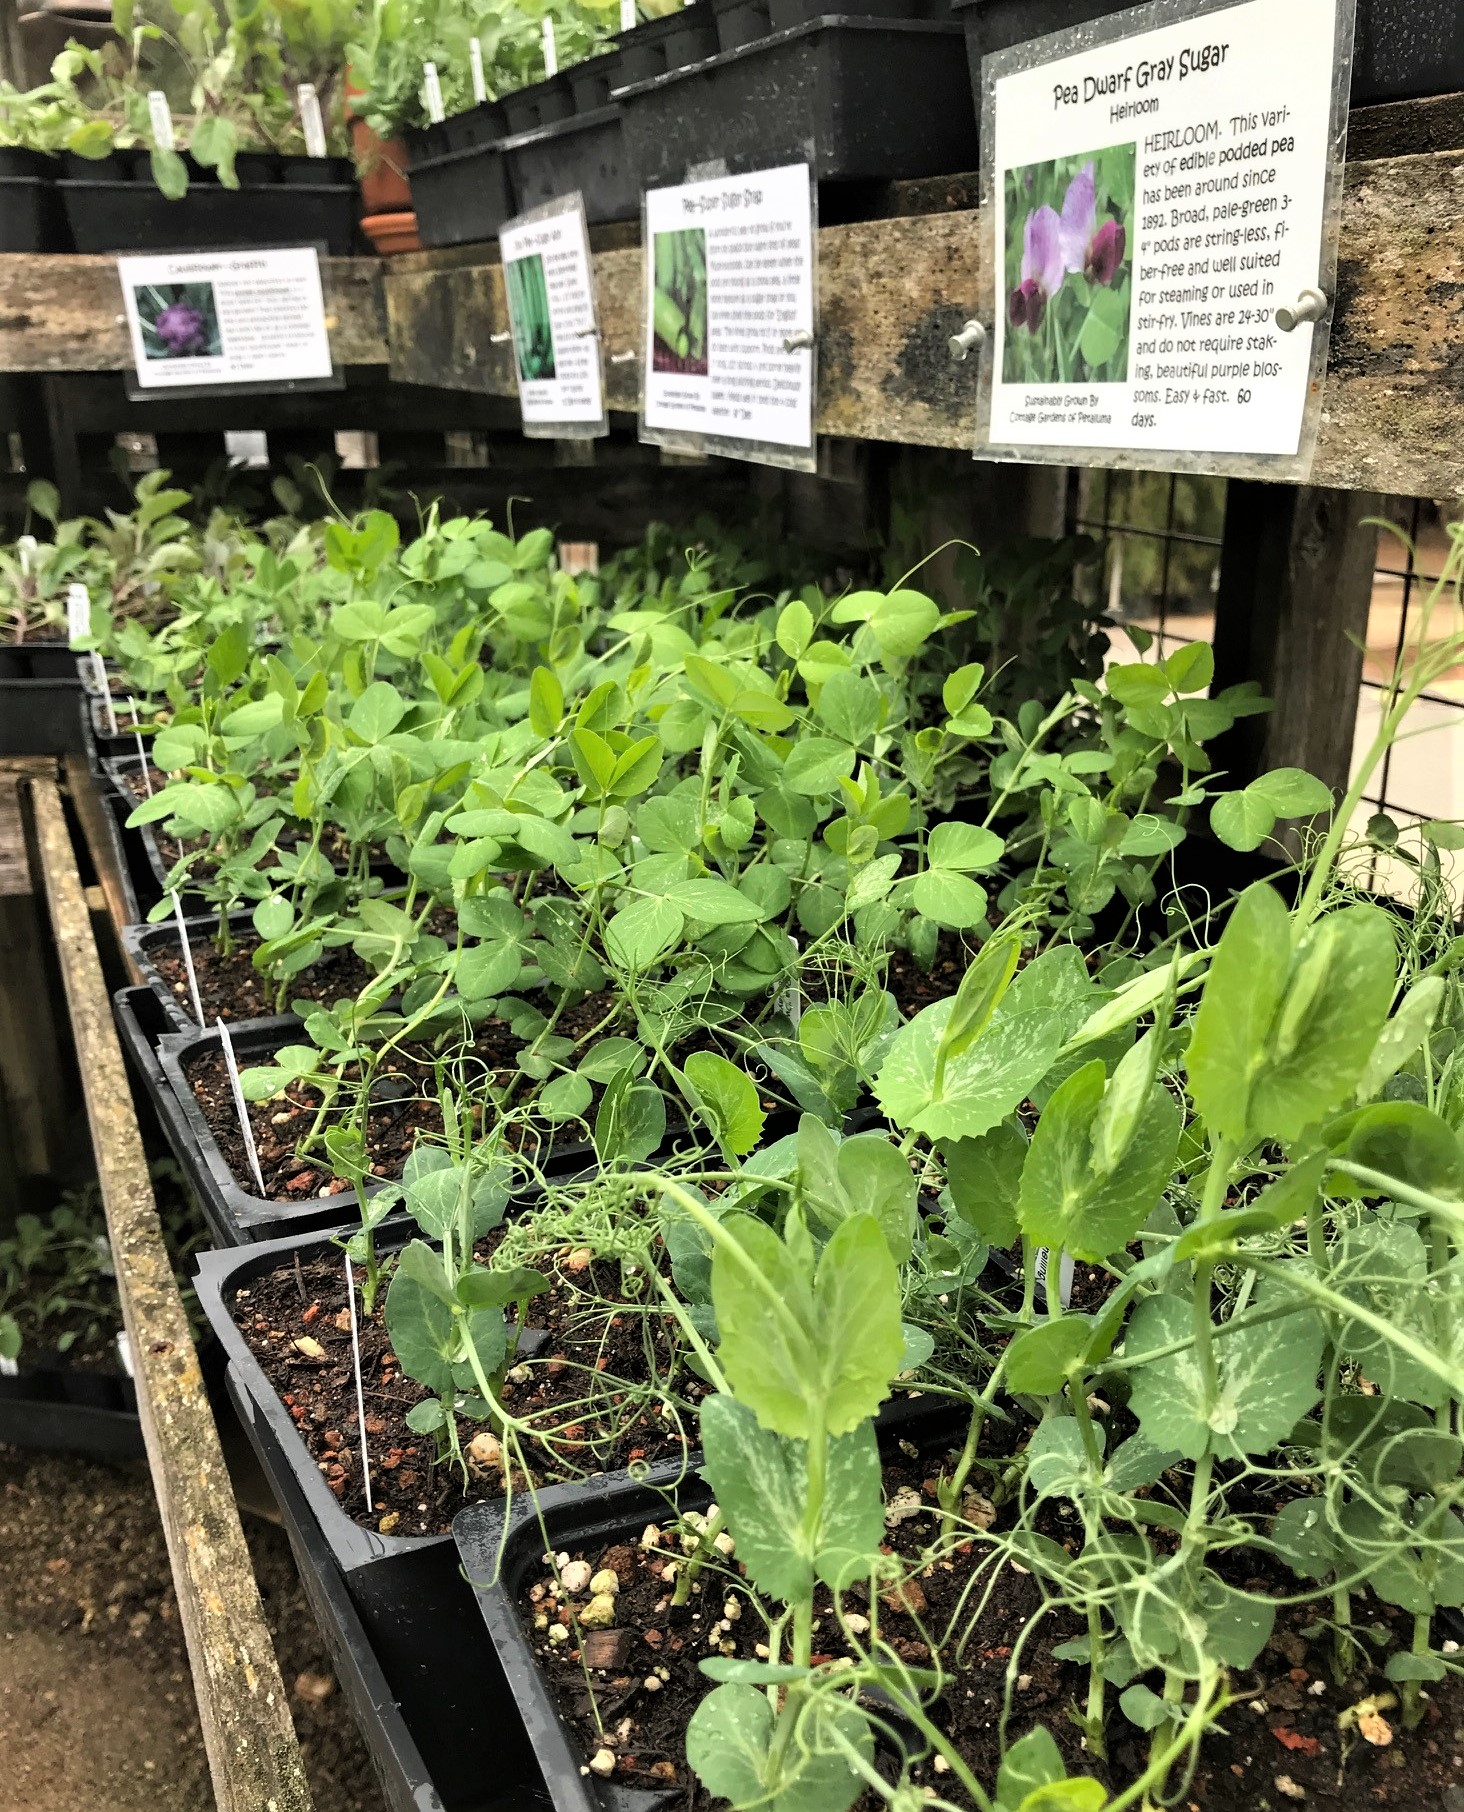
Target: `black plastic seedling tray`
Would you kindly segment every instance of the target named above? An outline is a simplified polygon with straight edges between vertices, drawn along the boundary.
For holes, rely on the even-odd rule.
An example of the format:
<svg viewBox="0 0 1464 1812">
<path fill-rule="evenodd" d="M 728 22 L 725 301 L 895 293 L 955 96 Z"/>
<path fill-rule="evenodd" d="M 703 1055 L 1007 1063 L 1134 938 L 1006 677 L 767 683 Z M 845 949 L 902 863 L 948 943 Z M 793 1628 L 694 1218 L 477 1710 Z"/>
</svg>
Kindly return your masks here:
<svg viewBox="0 0 1464 1812">
<path fill-rule="evenodd" d="M 447 1537 L 402 1554 L 364 1556 L 345 1570 L 338 1564 L 301 1487 L 306 1476 L 291 1464 L 232 1365 L 226 1375 L 228 1393 L 275 1497 L 297 1566 L 349 1709 L 359 1727 L 389 1812 L 523 1812 L 544 1798 L 532 1757 L 525 1748 L 490 1644 L 460 1576 L 455 1549 Z"/>
<path fill-rule="evenodd" d="M 72 1453 L 103 1460 L 140 1458 L 144 1451 L 133 1382 L 125 1373 L 80 1369 L 58 1354 L 41 1354 L 33 1359 L 23 1354 L 19 1371 L 13 1376 L 0 1376 L 0 1444 L 39 1451 Z"/>
<path fill-rule="evenodd" d="M 79 686 L 80 678 L 76 655 L 65 642 L 53 640 L 34 639 L 16 643 L 0 644 L 0 681 L 29 680 L 65 680 Z"/>
<path fill-rule="evenodd" d="M 647 1524 L 664 1522 L 670 1497 L 680 1510 L 704 1510 L 713 1492 L 697 1470 L 699 1454 L 689 1467 L 663 1465 L 634 1480 L 623 1473 L 540 1491 L 535 1496 L 467 1505 L 454 1519 L 453 1534 L 465 1574 L 542 1771 L 556 1812 L 648 1812 L 686 1799 L 682 1786 L 654 1792 L 597 1779 L 589 1774 L 579 1745 L 560 1717 L 523 1628 L 518 1600 L 531 1570 L 542 1570 L 545 1548 L 593 1553 L 621 1542 L 635 1543 Z M 875 1423 L 882 1452 L 915 1440 L 923 1448 L 942 1447 L 965 1434 L 964 1412 L 919 1396 L 888 1402 Z"/>
<path fill-rule="evenodd" d="M 188 995 L 178 996 L 156 967 L 154 953 L 163 946 L 178 943 L 177 921 L 170 919 L 154 924 L 128 924 L 121 929 L 120 937 L 125 951 L 146 984 L 158 998 L 170 1031 L 188 1032 L 201 1030 L 193 1014 L 192 1000 Z M 214 936 L 219 923 L 216 912 L 185 917 L 185 926 L 192 946 Z M 250 912 L 241 910 L 230 915 L 230 926 L 236 937 L 253 933 Z M 294 1016 L 269 1015 L 250 1020 L 229 1021 L 231 1033 L 241 1026 L 252 1025 L 266 1018 L 272 1023 Z"/>
<path fill-rule="evenodd" d="M 508 166 L 518 212 L 526 212 L 577 190 L 582 198 L 588 224 L 637 219 L 640 211 L 640 192 L 626 151 L 620 105 L 611 103 L 503 141 L 500 148 Z"/>
<path fill-rule="evenodd" d="M 154 1005 L 145 1009 L 152 1027 L 164 1024 L 162 1004 L 151 990 L 125 990 L 116 997 L 115 1012 L 132 1020 L 123 1039 L 139 1038 L 151 1044 L 151 1056 L 137 1066 L 146 1083 L 156 1074 L 163 1097 L 159 1110 L 166 1134 L 220 1245 L 230 1247 L 356 1222 L 359 1200 L 355 1190 L 298 1200 L 263 1199 L 239 1183 L 219 1147 L 188 1082 L 187 1069 L 199 1053 L 220 1047 L 218 1028 L 155 1032 L 150 1040 L 138 1018 L 133 996 L 142 992 Z M 292 1014 L 230 1026 L 231 1040 L 240 1069 L 266 1061 L 276 1049 L 298 1037 L 300 1021 Z M 594 1146 L 579 1141 L 551 1148 L 540 1160 L 548 1175 L 564 1180 L 583 1174 L 594 1162 Z M 686 1133 L 684 1125 L 668 1128 L 668 1141 Z"/>
<path fill-rule="evenodd" d="M 127 821 L 140 802 L 123 777 L 137 773 L 138 761 L 134 748 L 115 756 L 100 755 L 102 798 L 116 824 L 127 875 L 140 912 L 133 917 L 145 916 L 158 902 L 169 896 L 168 879 L 170 865 L 165 861 L 157 841 L 158 826 L 155 822 L 129 828 Z M 202 895 L 185 886 L 179 896 L 186 915 L 208 912 L 208 903 Z"/>
<path fill-rule="evenodd" d="M 841 16 L 826 16 L 619 91 L 630 163 L 642 188 L 681 183 L 687 166 L 722 158 L 734 174 L 807 159 L 820 182 L 894 180 L 975 168 L 978 148 L 971 84 L 960 54 L 959 27 L 950 22 Z"/>
<path fill-rule="evenodd" d="M 507 1512 L 501 1503 L 470 1504 L 453 1521 L 453 1538 L 472 1594 L 556 1812 L 649 1812 L 686 1796 L 680 1787 L 657 1793 L 605 1782 L 581 1772 L 586 1760 L 548 1692 L 519 1616 L 518 1599 L 532 1569 L 542 1570 L 545 1548 L 600 1551 L 619 1539 L 636 1541 L 647 1524 L 666 1517 L 667 1491 L 675 1486 L 681 1467 L 654 1469 L 643 1483 L 609 1476 L 574 1487 L 551 1487 L 531 1498 L 516 1498 Z M 698 1474 L 687 1477 L 674 1495 L 683 1510 L 703 1510 L 713 1494 Z"/>
<path fill-rule="evenodd" d="M 260 158 L 249 172 L 266 180 L 241 181 L 241 187 L 229 190 L 205 173 L 196 172 L 185 195 L 171 202 L 154 186 L 146 159 L 120 153 L 87 169 L 84 159 L 68 159 L 68 174 L 58 185 L 77 252 L 92 253 L 234 248 L 253 245 L 322 242 L 331 256 L 347 256 L 352 250 L 359 211 L 359 194 L 349 158 Z"/>
<path fill-rule="evenodd" d="M 61 166 L 57 158 L 44 152 L 13 146 L 0 148 L 0 253 L 64 252 L 73 249 L 64 207 L 54 183 Z"/>
<path fill-rule="evenodd" d="M 56 756 L 84 753 L 84 745 L 77 682 L 60 678 L 0 677 L 0 756 Z"/>
<path fill-rule="evenodd" d="M 542 1782 L 493 1651 L 462 1576 L 451 1536 L 395 1537 L 364 1528 L 349 1518 L 328 1489 L 279 1396 L 234 1323 L 231 1305 L 237 1291 L 296 1255 L 313 1256 L 343 1234 L 336 1231 L 258 1243 L 246 1251 L 201 1253 L 196 1283 L 199 1301 L 228 1361 L 228 1389 L 243 1426 L 275 1494 L 303 1579 L 393 1812 L 515 1812 L 544 1799 Z M 387 1252 L 415 1231 L 402 1219 L 377 1231 L 378 1247 Z"/>
</svg>

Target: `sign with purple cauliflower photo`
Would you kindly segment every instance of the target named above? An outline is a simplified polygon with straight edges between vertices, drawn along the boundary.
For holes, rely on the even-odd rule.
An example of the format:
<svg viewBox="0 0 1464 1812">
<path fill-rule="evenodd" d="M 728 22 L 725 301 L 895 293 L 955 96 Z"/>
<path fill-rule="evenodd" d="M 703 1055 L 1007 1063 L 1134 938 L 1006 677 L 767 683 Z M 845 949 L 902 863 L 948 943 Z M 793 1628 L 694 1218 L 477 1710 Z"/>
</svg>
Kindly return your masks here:
<svg viewBox="0 0 1464 1812">
<path fill-rule="evenodd" d="M 222 349 L 216 301 L 212 284 L 207 282 L 139 285 L 134 294 L 145 356 L 149 360 L 218 357 Z"/>
<path fill-rule="evenodd" d="M 118 274 L 132 343 L 136 391 L 183 390 L 206 392 L 335 384 L 318 252 L 312 245 L 228 251 L 124 256 L 118 258 Z"/>
</svg>

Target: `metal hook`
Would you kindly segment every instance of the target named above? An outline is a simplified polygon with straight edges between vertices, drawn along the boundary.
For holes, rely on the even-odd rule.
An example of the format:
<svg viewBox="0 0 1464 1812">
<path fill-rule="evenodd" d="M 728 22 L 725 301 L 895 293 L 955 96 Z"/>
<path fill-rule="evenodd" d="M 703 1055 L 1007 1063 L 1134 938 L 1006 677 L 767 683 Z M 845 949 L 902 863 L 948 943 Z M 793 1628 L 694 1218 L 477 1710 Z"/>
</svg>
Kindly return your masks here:
<svg viewBox="0 0 1464 1812">
<path fill-rule="evenodd" d="M 964 361 L 971 350 L 984 348 L 987 338 L 986 328 L 978 321 L 973 319 L 966 322 L 960 332 L 947 340 L 951 360 L 958 362 Z"/>
<path fill-rule="evenodd" d="M 1283 305 L 1275 311 L 1275 324 L 1281 332 L 1290 333 L 1301 323 L 1319 321 L 1329 308 L 1329 299 L 1321 290 L 1314 287 L 1307 287 L 1302 289 L 1296 302 L 1290 306 Z"/>
<path fill-rule="evenodd" d="M 815 336 L 810 330 L 804 329 L 785 337 L 782 342 L 784 352 L 788 354 L 805 349 L 811 349 L 815 343 Z"/>
</svg>

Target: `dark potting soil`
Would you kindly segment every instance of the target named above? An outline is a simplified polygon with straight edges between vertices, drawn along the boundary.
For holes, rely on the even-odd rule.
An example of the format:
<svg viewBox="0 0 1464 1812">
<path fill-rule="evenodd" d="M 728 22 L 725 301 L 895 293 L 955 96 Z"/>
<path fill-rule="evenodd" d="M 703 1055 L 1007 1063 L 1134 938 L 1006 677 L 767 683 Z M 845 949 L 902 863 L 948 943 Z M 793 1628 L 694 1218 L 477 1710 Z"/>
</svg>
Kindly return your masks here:
<svg viewBox="0 0 1464 1812">
<path fill-rule="evenodd" d="M 704 1569 L 688 1608 L 676 1611 L 663 1570 L 674 1542 L 666 1535 L 647 1549 L 637 1528 L 609 1547 L 563 1551 L 555 1562 L 585 1560 L 594 1573 L 609 1567 L 620 1581 L 612 1628 L 584 1632 L 572 1611 L 584 1610 L 589 1592 L 554 1595 L 552 1566 L 529 1574 L 518 1609 L 558 1710 L 581 1740 L 585 1764 L 607 1747 L 614 1756 L 613 1780 L 628 1787 L 681 1789 L 696 1812 L 709 1812 L 714 1803 L 685 1765 L 685 1729 L 699 1701 L 713 1688 L 697 1664 L 711 1653 L 753 1659 L 767 1629 L 746 1592 L 736 1560 Z M 1431 1687 L 1423 1723 L 1407 1732 L 1391 1699 L 1365 1737 L 1338 1716 L 1372 1695 L 1392 1692 L 1379 1670 L 1335 1684 L 1330 1668 L 1330 1636 L 1305 1636 L 1319 1614 L 1317 1604 L 1282 1607 L 1274 1634 L 1252 1669 L 1234 1675 L 1231 1686 L 1245 1696 L 1204 1741 L 1193 1776 L 1170 1802 L 1197 1812 L 1257 1812 L 1257 1808 L 1357 1800 L 1410 1812 L 1454 1807 L 1464 1784 L 1464 1682 L 1456 1677 Z M 934 1638 L 951 1681 L 932 1716 L 988 1789 L 1001 1759 L 999 1731 L 1009 1668 L 1016 1668 L 1008 1739 L 1039 1723 L 1052 1732 L 1071 1774 L 1092 1774 L 1116 1793 L 1146 1767 L 1148 1738 L 1117 1709 L 1117 1691 L 1108 1691 L 1108 1761 L 1090 1756 L 1067 1710 L 1086 1701 L 1087 1669 L 1055 1658 L 1051 1650 L 1081 1632 L 1076 1617 L 1060 1611 L 1023 1643 L 1020 1637 L 1042 1602 L 1033 1578 L 1009 1566 L 962 1601 L 988 1550 L 967 1541 L 880 1597 L 879 1632 L 908 1663 L 925 1664 Z M 933 1506 L 937 1483 L 927 1462 L 885 1466 L 886 1503 L 901 1493 Z M 850 1653 L 826 1592 L 816 1598 L 815 1663 Z M 930 1513 L 891 1528 L 886 1550 L 913 1560 L 936 1531 Z M 912 1769 L 916 1786 L 963 1805 L 969 1801 L 954 1777 L 925 1762 Z M 1381 1617 L 1405 1647 L 1410 1619 L 1369 1599 L 1357 1605 L 1359 1624 Z M 1245 1578 L 1252 1590 L 1295 1591 L 1288 1576 Z M 844 1610 L 868 1609 L 856 1589 L 845 1595 Z M 866 1793 L 855 1812 L 874 1812 L 883 1802 Z M 982 1608 L 964 1644 L 957 1643 L 978 1601 Z M 557 1623 L 570 1633 L 556 1643 L 548 1632 Z M 894 1763 L 886 1757 L 881 1772 L 895 1779 Z"/>
<path fill-rule="evenodd" d="M 253 966 L 252 957 L 262 941 L 252 932 L 236 934 L 230 954 L 222 955 L 211 937 L 203 937 L 190 944 L 205 1024 L 212 1025 L 218 1018 L 234 1022 L 286 1012 L 297 999 L 329 1006 L 342 999 L 355 999 L 372 979 L 375 972 L 347 946 L 328 950 L 313 964 L 289 978 L 285 985 L 283 1006 L 279 1006 L 277 984 Z M 155 944 L 148 954 L 178 1003 L 191 1017 L 193 1007 L 181 944 L 177 940 Z"/>
<path fill-rule="evenodd" d="M 337 1194 L 350 1187 L 349 1180 L 332 1175 L 322 1147 L 308 1157 L 297 1156 L 296 1148 L 312 1129 L 322 1100 L 318 1091 L 305 1081 L 293 1081 L 267 1101 L 250 1103 L 248 1108 L 267 1199 L 291 1201 Z M 405 1047 L 391 1054 L 390 1067 L 377 1076 L 366 1129 L 367 1159 L 372 1176 L 396 1179 L 419 1138 L 441 1135 L 442 1123 L 431 1052 Z M 222 1052 L 213 1047 L 199 1052 L 187 1063 L 186 1077 L 219 1148 L 239 1185 L 252 1193 L 255 1188 Z M 502 1019 L 488 1018 L 474 1029 L 474 1044 L 460 1055 L 464 1073 L 501 1089 L 521 1077 L 516 1061 L 525 1044 Z M 584 1038 L 605 1020 L 615 998 L 604 993 L 586 996 L 563 1013 L 554 1029 L 568 1038 Z M 583 1135 L 574 1121 L 560 1129 L 562 1143 L 572 1143 Z M 603 1085 L 594 1082 L 587 1117 L 592 1119 Z M 511 1126 L 512 1135 L 532 1141 L 533 1128 Z M 487 1109 L 480 1100 L 471 1110 L 480 1117 Z M 354 1066 L 347 1066 L 347 1080 L 356 1074 Z"/>
<path fill-rule="evenodd" d="M 467 1483 L 455 1462 L 437 1463 L 435 1437 L 413 1433 L 405 1416 L 429 1394 L 399 1368 L 385 1327 L 385 1284 L 370 1317 L 360 1316 L 359 1334 L 373 1505 L 368 1513 L 359 1449 L 350 1320 L 342 1261 L 334 1253 L 257 1278 L 233 1298 L 234 1318 L 345 1512 L 361 1525 L 404 1537 L 445 1533 L 463 1503 L 503 1494 L 502 1463 L 472 1457 L 473 1423 L 460 1423 L 470 1468 Z M 504 1387 L 504 1405 L 513 1415 L 539 1422 L 552 1440 L 525 1440 L 522 1454 L 529 1476 L 514 1466 L 515 1489 L 681 1456 L 695 1439 L 695 1406 L 707 1387 L 686 1370 L 663 1316 L 623 1297 L 618 1262 L 591 1261 L 585 1251 L 562 1247 L 536 1262 L 552 1288 L 529 1302 L 525 1326 L 540 1333 L 536 1355 L 514 1367 Z M 477 1255 L 485 1259 L 502 1239 L 501 1230 L 478 1244 Z"/>
<path fill-rule="evenodd" d="M 904 1016 L 910 1018 L 927 1006 L 953 995 L 957 990 L 975 953 L 974 948 L 968 948 L 959 934 L 943 930 L 938 943 L 935 958 L 929 970 L 923 969 L 907 949 L 892 952 L 884 986 L 894 996 Z"/>
</svg>

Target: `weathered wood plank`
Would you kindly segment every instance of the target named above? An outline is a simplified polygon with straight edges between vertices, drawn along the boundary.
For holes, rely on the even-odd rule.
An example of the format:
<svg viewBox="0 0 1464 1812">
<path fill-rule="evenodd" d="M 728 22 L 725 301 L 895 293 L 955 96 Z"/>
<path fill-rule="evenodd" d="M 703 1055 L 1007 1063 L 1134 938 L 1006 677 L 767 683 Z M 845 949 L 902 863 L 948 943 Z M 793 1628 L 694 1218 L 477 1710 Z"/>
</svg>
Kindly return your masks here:
<svg viewBox="0 0 1464 1812">
<path fill-rule="evenodd" d="M 310 1812 L 311 1799 L 286 1697 L 264 1621 L 244 1537 L 179 1293 L 167 1258 L 103 975 L 57 787 L 53 781 L 34 781 L 30 790 L 37 843 L 58 956 L 62 967 L 126 1328 L 135 1362 L 139 1412 L 170 1557 L 217 1807 L 223 1812 Z"/>
<path fill-rule="evenodd" d="M 26 372 L 129 369 L 132 362 L 114 257 L 107 256 L 0 254 L 0 370 Z M 322 261 L 332 352 L 338 365 L 383 363 L 385 330 L 378 260 L 373 258 L 328 258 Z"/>
<path fill-rule="evenodd" d="M 1440 151 L 1351 164 L 1347 173 L 1335 320 L 1323 423 L 1312 480 L 1316 485 L 1438 497 L 1464 493 L 1464 457 L 1455 428 L 1464 402 L 1464 365 L 1455 352 L 1464 337 L 1464 154 Z M 959 449 L 970 445 L 974 419 L 976 364 L 952 365 L 945 340 L 980 302 L 985 241 L 979 210 L 968 208 L 824 228 L 819 236 L 821 318 L 818 427 L 825 434 Z M 337 360 L 352 365 L 388 364 L 395 379 L 511 399 L 514 388 L 502 279 L 494 246 L 415 254 L 382 265 L 374 259 L 328 261 Z M 0 256 L 0 371 L 123 370 L 129 361 L 111 258 Z M 627 412 L 637 408 L 642 327 L 640 253 L 624 246 L 595 254 L 610 407 Z"/>
<path fill-rule="evenodd" d="M 1455 429 L 1464 400 L 1464 370 L 1456 351 L 1464 336 L 1464 157 L 1442 152 L 1354 164 L 1348 168 L 1332 353 L 1313 483 L 1432 497 L 1464 493 L 1464 458 Z M 825 228 L 819 234 L 820 341 L 818 427 L 825 434 L 958 448 L 970 445 L 974 422 L 976 363 L 951 364 L 945 340 L 975 309 L 981 294 L 986 240 L 979 211 L 970 209 Z M 501 277 L 492 249 L 483 247 L 474 265 L 455 247 L 450 270 L 433 269 L 432 254 L 415 255 L 410 271 L 389 263 L 385 278 L 393 375 L 418 382 L 513 395 L 508 343 L 490 338 L 508 332 Z M 597 283 L 607 353 L 640 348 L 640 256 L 627 249 L 596 256 Z M 633 409 L 638 362 L 607 366 L 611 407 Z"/>
</svg>

